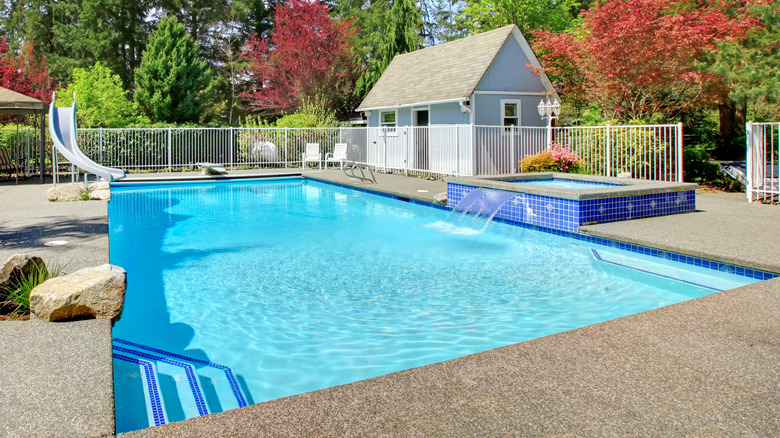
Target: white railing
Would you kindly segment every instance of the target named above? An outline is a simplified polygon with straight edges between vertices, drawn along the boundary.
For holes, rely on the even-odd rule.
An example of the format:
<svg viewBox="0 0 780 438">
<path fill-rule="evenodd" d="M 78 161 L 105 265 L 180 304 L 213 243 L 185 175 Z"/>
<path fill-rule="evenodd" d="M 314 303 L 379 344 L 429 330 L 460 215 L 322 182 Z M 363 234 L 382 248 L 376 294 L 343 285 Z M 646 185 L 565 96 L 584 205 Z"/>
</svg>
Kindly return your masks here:
<svg viewBox="0 0 780 438">
<path fill-rule="evenodd" d="M 640 125 L 577 127 L 553 127 L 553 141 L 566 145 L 585 160 L 585 166 L 588 173 L 607 176 L 628 176 L 640 179 L 683 182 L 683 154 L 682 123 L 669 125 Z"/>
<path fill-rule="evenodd" d="M 512 174 L 521 172 L 520 159 L 547 149 L 547 130 L 543 127 L 519 127 L 452 125 L 438 125 L 425 127 L 400 127 L 393 129 L 357 127 L 313 128 L 181 128 L 79 129 L 79 144 L 88 156 L 101 164 L 131 171 L 176 171 L 194 169 L 196 163 L 207 162 L 221 164 L 231 169 L 268 168 L 300 168 L 305 143 L 319 143 L 323 157 L 333 151 L 336 143 L 347 143 L 347 160 L 369 164 L 381 171 L 440 176 Z M 666 125 L 575 127 L 552 128 L 553 141 L 567 145 L 585 160 L 587 172 L 599 175 L 629 175 L 636 178 L 670 181 L 682 181 L 682 125 Z"/>
<path fill-rule="evenodd" d="M 24 175 L 30 175 L 38 172 L 37 165 L 39 162 L 39 147 L 40 131 L 36 129 L 0 129 L 0 147 L 7 149 L 12 160 L 16 165 L 20 173 Z"/>
<path fill-rule="evenodd" d="M 780 158 L 780 122 L 764 123 L 749 122 L 746 126 L 746 165 L 747 181 L 746 194 L 750 203 L 756 200 L 767 202 L 776 202 L 780 197 Z"/>
</svg>

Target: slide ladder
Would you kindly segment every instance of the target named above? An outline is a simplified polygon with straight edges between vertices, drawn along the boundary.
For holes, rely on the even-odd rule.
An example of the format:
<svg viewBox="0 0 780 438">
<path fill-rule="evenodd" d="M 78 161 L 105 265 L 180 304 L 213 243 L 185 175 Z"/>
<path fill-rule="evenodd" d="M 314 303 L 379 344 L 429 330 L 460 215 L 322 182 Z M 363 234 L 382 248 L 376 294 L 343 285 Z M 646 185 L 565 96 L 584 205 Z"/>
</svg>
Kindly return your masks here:
<svg viewBox="0 0 780 438">
<path fill-rule="evenodd" d="M 55 108 L 55 96 L 53 96 L 49 112 L 49 128 L 53 143 L 57 150 L 72 164 L 88 173 L 94 174 L 108 181 L 113 181 L 125 177 L 125 172 L 119 169 L 103 166 L 95 162 L 85 155 L 78 146 L 77 139 L 76 108 L 75 93 L 72 108 Z M 56 173 L 57 169 L 53 169 L 53 173 Z"/>
</svg>

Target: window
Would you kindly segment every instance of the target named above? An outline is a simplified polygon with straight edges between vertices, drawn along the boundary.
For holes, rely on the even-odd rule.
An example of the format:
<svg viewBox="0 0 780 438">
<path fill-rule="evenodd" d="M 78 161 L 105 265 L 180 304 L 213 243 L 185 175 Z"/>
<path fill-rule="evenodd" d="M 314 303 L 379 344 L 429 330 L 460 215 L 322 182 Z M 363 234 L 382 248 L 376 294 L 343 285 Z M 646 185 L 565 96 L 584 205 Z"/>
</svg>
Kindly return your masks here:
<svg viewBox="0 0 780 438">
<path fill-rule="evenodd" d="M 520 100 L 501 100 L 502 120 L 502 125 L 506 127 L 513 126 L 520 126 Z"/>
<path fill-rule="evenodd" d="M 396 111 L 380 111 L 380 126 L 384 132 L 388 135 L 397 135 L 396 130 L 397 123 L 396 122 Z"/>
</svg>

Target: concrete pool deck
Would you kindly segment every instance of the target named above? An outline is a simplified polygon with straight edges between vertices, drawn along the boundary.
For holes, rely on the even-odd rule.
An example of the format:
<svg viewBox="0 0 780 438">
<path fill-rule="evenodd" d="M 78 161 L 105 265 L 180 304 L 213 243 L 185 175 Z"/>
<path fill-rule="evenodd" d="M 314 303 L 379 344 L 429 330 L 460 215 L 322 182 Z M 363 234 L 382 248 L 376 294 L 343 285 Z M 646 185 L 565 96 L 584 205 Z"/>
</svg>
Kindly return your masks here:
<svg viewBox="0 0 780 438">
<path fill-rule="evenodd" d="M 667 435 L 770 436 L 780 434 L 780 278 L 623 318 L 424 367 L 128 434 L 134 436 L 385 436 Z M 114 423 L 103 420 L 114 405 L 92 403 L 110 393 L 111 358 L 98 347 L 110 338 L 110 329 L 94 322 L 46 324 L 50 330 L 37 330 L 34 322 L 0 323 L 0 342 L 4 348 L 26 348 L 30 353 L 4 354 L 0 360 L 3 381 L 17 380 L 0 392 L 0 434 L 19 436 L 61 435 L 104 436 Z M 743 194 L 697 194 L 697 213 L 590 226 L 583 232 L 680 252 L 742 264 L 780 272 L 778 244 L 780 207 L 747 203 Z M 0 258 L 27 251 L 46 256 L 41 245 L 44 240 L 69 240 L 65 247 L 46 248 L 77 266 L 108 262 L 106 201 L 50 203 L 44 198 L 48 185 L 0 183 L 0 240 Z M 447 189 L 444 182 L 377 173 L 378 185 L 352 182 L 339 171 L 311 171 L 308 176 L 392 193 L 398 196 L 426 200 Z M 52 386 L 49 380 L 67 381 L 71 378 L 50 366 L 64 361 L 74 368 L 93 365 L 96 378 L 86 393 L 95 397 L 80 402 L 64 390 L 59 399 L 51 392 L 67 385 Z M 59 338 L 76 339 L 85 345 L 97 345 L 95 355 L 62 355 L 50 340 Z M 31 404 L 28 412 L 45 412 L 49 415 L 23 415 L 5 406 L 26 393 Z M 63 405 L 82 407 L 86 415 L 76 418 Z M 105 356 L 96 360 L 85 356 Z"/>
</svg>

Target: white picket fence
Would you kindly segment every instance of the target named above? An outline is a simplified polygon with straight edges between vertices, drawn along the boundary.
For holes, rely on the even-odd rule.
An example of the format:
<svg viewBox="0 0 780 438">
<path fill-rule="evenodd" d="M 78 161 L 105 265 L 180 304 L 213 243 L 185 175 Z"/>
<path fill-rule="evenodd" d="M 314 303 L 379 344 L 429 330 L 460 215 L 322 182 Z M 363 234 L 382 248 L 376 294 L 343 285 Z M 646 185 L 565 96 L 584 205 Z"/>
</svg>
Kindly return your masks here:
<svg viewBox="0 0 780 438">
<path fill-rule="evenodd" d="M 777 202 L 780 198 L 780 122 L 762 123 L 749 122 L 746 126 L 746 156 L 747 160 L 746 165 L 747 181 L 746 194 L 749 201 Z"/>
<path fill-rule="evenodd" d="M 348 147 L 348 160 L 369 164 L 380 171 L 445 176 L 497 175 L 521 172 L 520 160 L 524 157 L 545 150 L 548 142 L 547 128 L 455 125 L 424 127 L 399 127 L 394 129 L 354 127 L 314 128 L 179 128 L 79 129 L 79 144 L 86 154 L 101 164 L 131 171 L 176 171 L 193 169 L 198 162 L 220 163 L 231 169 L 274 168 L 300 168 L 302 154 L 306 143 L 319 143 L 322 155 L 332 152 L 336 143 L 346 143 Z M 682 181 L 682 125 L 663 125 L 575 127 L 552 128 L 552 140 L 569 146 L 582 158 L 589 173 L 608 176 L 627 175 L 637 178 L 668 181 Z"/>
</svg>

